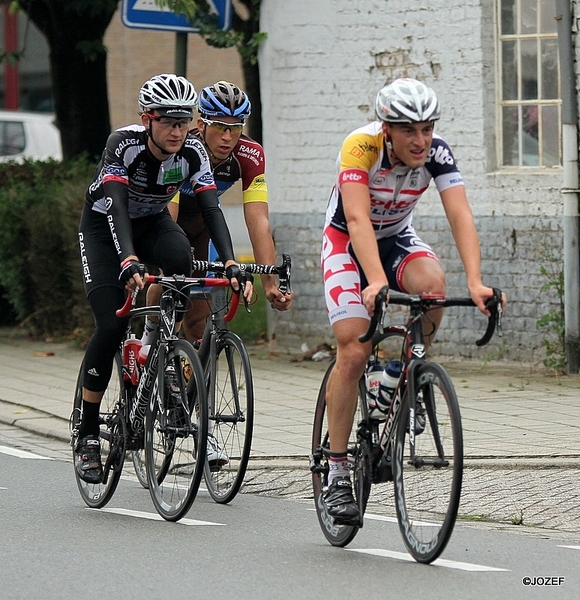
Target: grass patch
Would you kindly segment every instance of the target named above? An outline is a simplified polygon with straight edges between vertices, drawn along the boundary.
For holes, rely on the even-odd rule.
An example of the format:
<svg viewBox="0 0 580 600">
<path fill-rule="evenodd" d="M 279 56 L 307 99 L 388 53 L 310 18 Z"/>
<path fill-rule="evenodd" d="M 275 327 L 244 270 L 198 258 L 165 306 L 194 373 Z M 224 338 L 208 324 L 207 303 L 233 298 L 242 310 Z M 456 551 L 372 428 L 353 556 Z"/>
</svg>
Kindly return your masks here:
<svg viewBox="0 0 580 600">
<path fill-rule="evenodd" d="M 250 307 L 251 313 L 248 313 L 241 304 L 235 318 L 229 324 L 229 328 L 247 343 L 255 343 L 267 341 L 267 316 L 268 303 L 264 293 L 261 278 L 257 275 L 254 280 L 254 284 L 256 301 Z"/>
</svg>

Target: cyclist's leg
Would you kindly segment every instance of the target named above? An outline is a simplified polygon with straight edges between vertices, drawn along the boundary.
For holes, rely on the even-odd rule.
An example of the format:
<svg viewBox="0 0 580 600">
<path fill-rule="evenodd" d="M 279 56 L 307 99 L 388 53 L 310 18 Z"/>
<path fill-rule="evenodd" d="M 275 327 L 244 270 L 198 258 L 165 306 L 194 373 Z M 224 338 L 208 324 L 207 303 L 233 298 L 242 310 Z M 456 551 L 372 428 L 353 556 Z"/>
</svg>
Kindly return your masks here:
<svg viewBox="0 0 580 600">
<path fill-rule="evenodd" d="M 112 372 L 114 356 L 118 349 L 126 326 L 126 321 L 115 316 L 115 312 L 124 302 L 124 293 L 122 285 L 119 281 L 119 261 L 105 216 L 87 208 L 83 211 L 79 233 L 79 238 L 85 290 L 95 318 L 95 329 L 86 350 L 81 376 L 82 390 L 82 417 L 75 446 L 78 457 L 76 468 L 82 478 L 93 482 L 99 480 L 102 472 L 99 441 L 99 405 L 104 392 L 107 388 Z"/>
<path fill-rule="evenodd" d="M 325 286 L 325 296 L 329 317 L 337 343 L 337 353 L 336 362 L 328 381 L 326 393 L 327 416 L 330 445 L 328 489 L 324 499 L 330 516 L 348 519 L 357 519 L 359 512 L 353 497 L 347 453 L 347 447 L 355 413 L 358 394 L 358 385 L 371 350 L 370 342 L 361 345 L 357 338 L 364 333 L 368 326 L 368 314 L 362 303 L 360 292 L 361 288 L 359 271 L 355 261 L 349 252 L 350 241 L 347 234 L 328 226 L 324 236 L 322 258 Z"/>
<path fill-rule="evenodd" d="M 412 226 L 409 226 L 397 236 L 397 241 L 386 257 L 387 275 L 392 288 L 411 294 L 429 293 L 436 294 L 445 294 L 446 288 L 445 275 L 442 266 L 431 247 L 421 240 L 416 234 Z M 444 308 L 431 310 L 423 318 L 423 322 L 426 345 L 428 346 L 432 343 L 443 316 Z"/>
<path fill-rule="evenodd" d="M 211 305 L 209 300 L 191 300 L 183 319 L 183 327 L 186 339 L 192 343 L 202 338 L 204 332 L 207 319 L 211 311 Z M 209 251 L 210 239 L 200 214 L 199 219 L 200 223 L 195 224 L 187 220 L 183 225 L 179 220 L 178 222 L 183 228 L 195 253 L 195 259 L 204 261 L 218 257 L 210 257 Z M 198 277 L 202 277 L 206 276 L 205 272 L 198 271 L 194 271 L 191 276 Z"/>
</svg>

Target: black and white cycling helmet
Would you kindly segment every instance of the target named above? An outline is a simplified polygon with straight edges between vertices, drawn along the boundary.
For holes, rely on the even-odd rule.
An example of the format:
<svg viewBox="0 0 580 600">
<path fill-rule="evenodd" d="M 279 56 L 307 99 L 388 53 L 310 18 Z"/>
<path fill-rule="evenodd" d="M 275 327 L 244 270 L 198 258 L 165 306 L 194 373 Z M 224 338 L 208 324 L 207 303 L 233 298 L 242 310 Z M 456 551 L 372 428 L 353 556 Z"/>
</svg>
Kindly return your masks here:
<svg viewBox="0 0 580 600">
<path fill-rule="evenodd" d="M 201 115 L 212 117 L 236 117 L 243 121 L 251 115 L 251 104 L 247 94 L 234 84 L 224 81 L 220 81 L 210 86 L 203 88 L 200 92 L 198 100 L 198 109 Z"/>
<path fill-rule="evenodd" d="M 161 115 L 176 118 L 182 118 L 193 117 L 193 112 L 197 99 L 197 94 L 192 84 L 184 77 L 173 74 L 161 74 L 153 77 L 144 83 L 139 92 L 139 106 L 141 111 L 148 112 L 155 110 Z"/>
<path fill-rule="evenodd" d="M 435 92 L 420 81 L 409 78 L 399 78 L 381 89 L 377 96 L 375 105 L 377 117 L 381 120 L 388 123 L 412 123 L 437 121 L 440 117 L 440 106 Z"/>
</svg>

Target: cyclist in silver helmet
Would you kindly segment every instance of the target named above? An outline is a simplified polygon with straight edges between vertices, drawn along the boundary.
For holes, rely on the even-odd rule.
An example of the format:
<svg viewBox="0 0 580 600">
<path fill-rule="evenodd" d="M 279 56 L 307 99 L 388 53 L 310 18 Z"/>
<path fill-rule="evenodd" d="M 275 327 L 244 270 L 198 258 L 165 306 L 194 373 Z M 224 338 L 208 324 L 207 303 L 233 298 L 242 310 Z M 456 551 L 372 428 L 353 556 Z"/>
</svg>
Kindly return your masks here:
<svg viewBox="0 0 580 600">
<path fill-rule="evenodd" d="M 241 181 L 244 220 L 256 262 L 263 264 L 275 264 L 275 248 L 269 224 L 268 194 L 265 176 L 265 157 L 263 147 L 253 139 L 243 134 L 244 123 L 251 113 L 251 103 L 246 93 L 233 83 L 219 81 L 200 90 L 197 104 L 198 112 L 197 127 L 189 132 L 203 144 L 208 153 L 219 196 L 233 186 L 237 181 Z M 185 232 L 198 260 L 215 259 L 214 241 L 200 214 L 200 207 L 189 185 L 185 184 L 170 204 L 168 209 Z M 202 337 L 210 309 L 208 302 L 203 300 L 191 300 L 183 320 L 183 330 L 188 340 L 194 342 Z M 285 311 L 291 307 L 294 294 L 284 294 L 278 289 L 275 276 L 261 275 L 265 297 L 274 309 Z M 229 458 L 219 446 L 216 438 L 210 435 L 208 439 L 207 458 L 211 467 L 219 467 L 229 463 Z M 142 340 L 143 346 L 148 347 L 157 327 L 152 319 L 147 319 Z M 160 290 L 151 289 L 148 299 L 148 304 L 156 304 Z M 202 272 L 193 276 L 203 276 Z"/>
<path fill-rule="evenodd" d="M 127 326 L 126 320 L 118 318 L 115 313 L 124 303 L 126 291 L 142 288 L 146 270 L 144 263 L 157 266 L 168 274 L 189 275 L 191 271 L 191 254 L 189 241 L 170 215 L 167 206 L 182 185 L 188 181 L 200 207 L 200 212 L 214 240 L 220 256 L 229 268 L 228 274 L 234 288 L 245 287 L 244 297 L 251 298 L 252 290 L 235 262 L 230 234 L 218 203 L 217 191 L 207 153 L 203 144 L 188 134 L 197 97 L 194 87 L 186 78 L 171 74 L 160 74 L 144 83 L 139 93 L 140 124 L 127 126 L 113 132 L 108 139 L 93 180 L 88 188 L 79 228 L 79 240 L 85 289 L 95 320 L 95 330 L 88 344 L 83 362 L 82 415 L 78 435 L 73 441 L 76 455 L 75 468 L 82 479 L 91 483 L 99 483 L 103 475 L 99 437 L 99 405 L 111 377 L 113 361 Z"/>
<path fill-rule="evenodd" d="M 480 264 L 480 245 L 461 175 L 448 144 L 434 133 L 435 122 L 440 119 L 440 107 L 435 91 L 415 79 L 401 78 L 379 90 L 375 105 L 377 120 L 350 133 L 344 141 L 337 160 L 337 178 L 329 200 L 323 237 L 322 260 L 327 310 L 337 345 L 337 361 L 327 385 L 328 426 L 330 442 L 330 470 L 324 498 L 329 515 L 338 523 L 359 523 L 359 512 L 353 498 L 347 453 L 347 446 L 357 402 L 358 386 L 371 350 L 371 343 L 362 344 L 357 340 L 367 329 L 378 291 L 384 286 L 403 292 L 445 294 L 446 287 L 444 271 L 433 249 L 419 238 L 412 225 L 413 210 L 433 179 L 440 196 L 465 273 L 470 296 L 481 311 L 487 315 L 485 301 L 493 296 L 493 290 L 482 283 Z M 428 342 L 432 342 L 443 315 L 442 310 L 430 311 L 426 328 Z M 416 434 L 421 434 L 425 426 L 425 410 L 416 413 Z"/>
</svg>

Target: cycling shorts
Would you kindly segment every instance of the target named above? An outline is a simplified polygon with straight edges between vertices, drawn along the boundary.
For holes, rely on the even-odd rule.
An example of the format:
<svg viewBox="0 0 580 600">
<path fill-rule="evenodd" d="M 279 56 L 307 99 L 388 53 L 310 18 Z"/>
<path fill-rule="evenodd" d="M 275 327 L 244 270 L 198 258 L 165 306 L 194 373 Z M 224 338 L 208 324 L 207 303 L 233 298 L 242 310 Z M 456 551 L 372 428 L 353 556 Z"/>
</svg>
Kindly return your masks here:
<svg viewBox="0 0 580 600">
<path fill-rule="evenodd" d="M 357 317 L 371 320 L 362 302 L 361 292 L 369 284 L 354 253 L 348 233 L 329 225 L 324 229 L 321 261 L 324 279 L 326 307 L 331 325 L 339 320 Z M 439 261 L 431 247 L 420 239 L 412 226 L 408 225 L 404 230 L 394 236 L 377 240 L 380 258 L 391 289 L 403 292 L 407 291 L 402 286 L 403 275 L 410 262 L 416 258 L 427 257 Z"/>
</svg>

